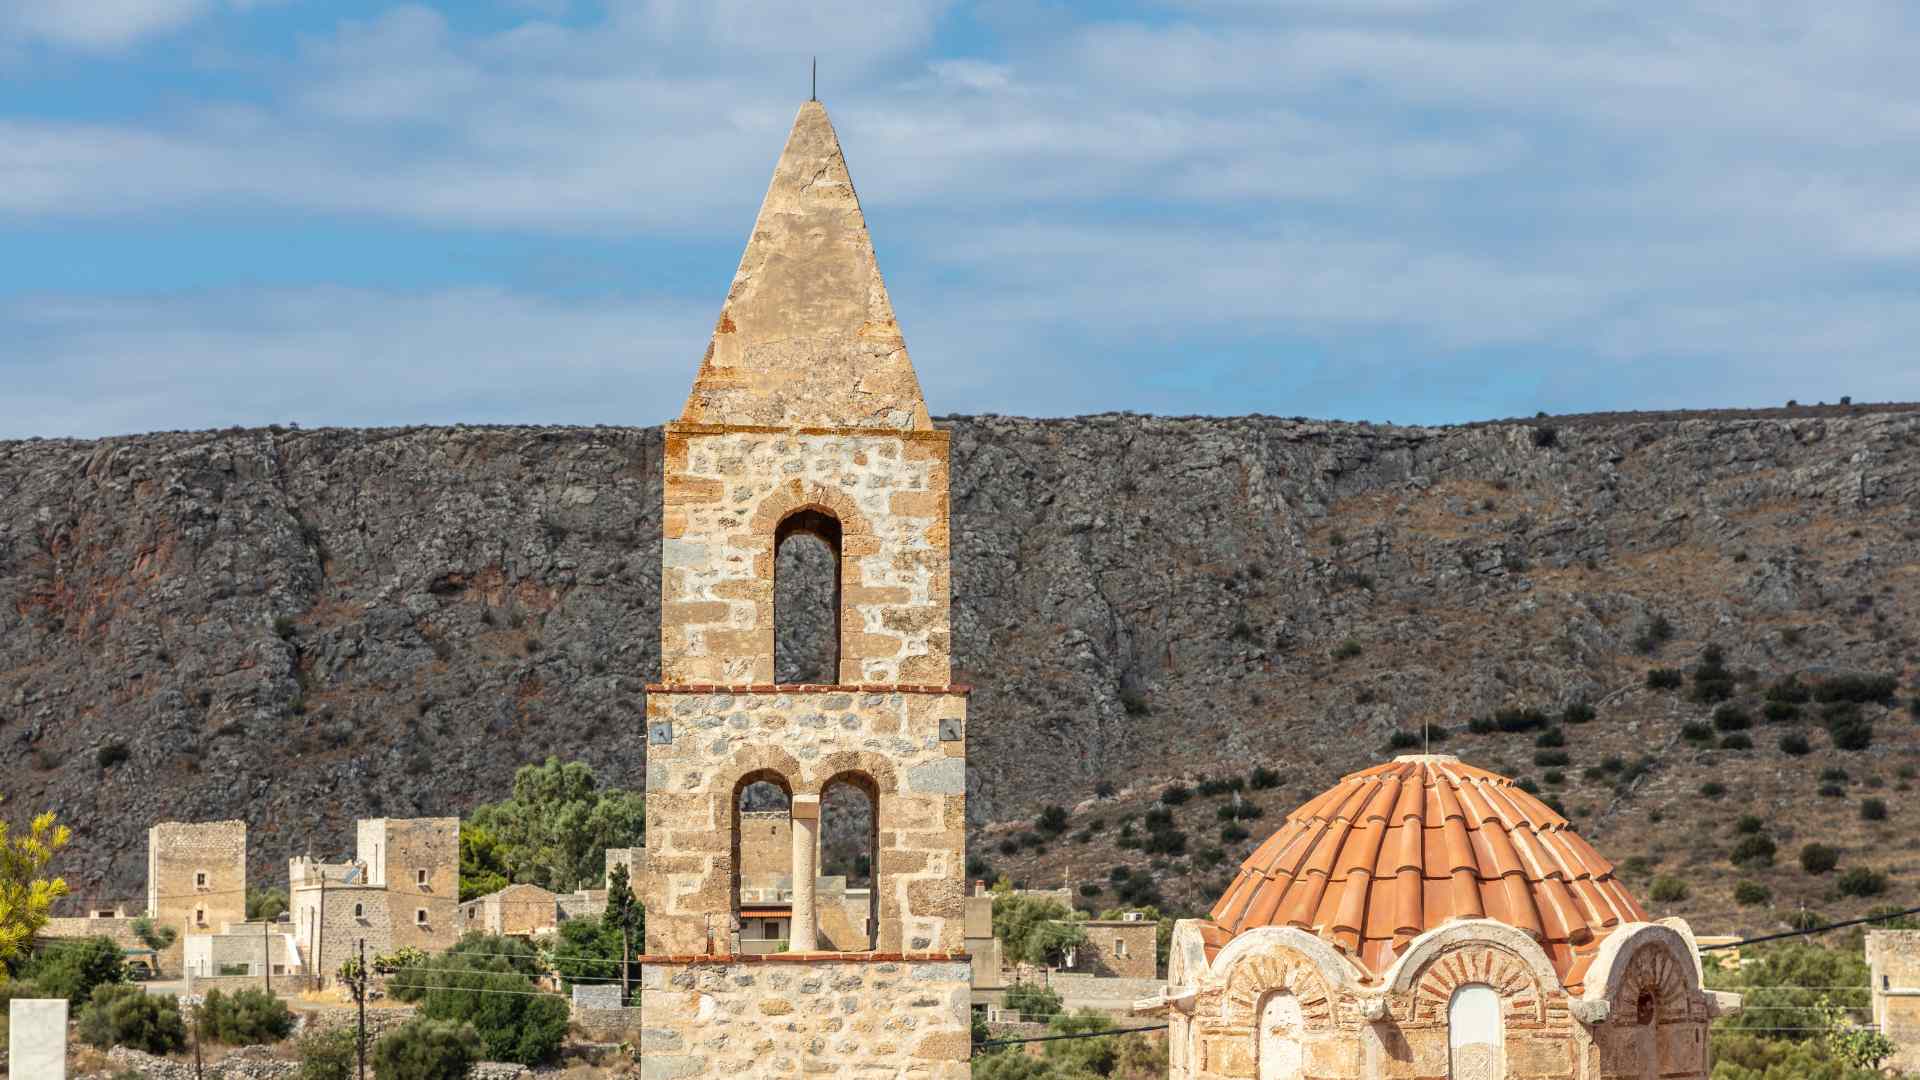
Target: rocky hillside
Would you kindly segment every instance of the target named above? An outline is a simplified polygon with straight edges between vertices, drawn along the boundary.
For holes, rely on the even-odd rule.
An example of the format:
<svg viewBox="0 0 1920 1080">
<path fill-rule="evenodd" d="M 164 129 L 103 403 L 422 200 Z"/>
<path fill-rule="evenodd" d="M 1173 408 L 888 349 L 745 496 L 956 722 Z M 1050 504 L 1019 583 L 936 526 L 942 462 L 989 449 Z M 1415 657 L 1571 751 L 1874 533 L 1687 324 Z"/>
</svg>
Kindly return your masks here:
<svg viewBox="0 0 1920 1080">
<path fill-rule="evenodd" d="M 1909 712 L 1920 658 L 1920 411 L 1875 406 L 1755 414 L 1625 415 L 1424 429 L 1267 418 L 952 418 L 957 679 L 973 683 L 971 802 L 978 860 L 1041 884 L 1106 882 L 1116 865 L 1151 874 L 1169 904 L 1196 904 L 1293 804 L 1432 721 L 1448 731 L 1444 749 L 1535 782 L 1613 857 L 1689 885 L 1685 909 L 1714 929 L 1771 924 L 1803 902 L 1831 915 L 1919 895 L 1920 861 L 1902 840 L 1920 821 L 1909 783 L 1920 762 L 1920 726 Z M 550 753 L 586 759 L 611 781 L 640 786 L 644 684 L 657 676 L 659 433 L 648 428 L 453 428 L 233 431 L 0 443 L 0 782 L 11 814 L 52 806 L 81 831 L 63 869 L 84 897 L 140 897 L 146 828 L 153 820 L 242 816 L 251 823 L 257 874 L 283 877 L 287 854 L 346 850 L 354 816 L 456 813 L 503 791 L 515 766 Z M 1241 797 L 1266 815 L 1222 836 L 1224 793 L 1169 808 L 1182 842 L 1146 843 L 1148 806 L 1168 780 L 1243 777 L 1258 764 L 1279 777 Z M 1765 713 L 1766 690 L 1794 672 L 1810 687 L 1841 672 L 1893 676 L 1895 692 Z M 1776 867 L 1730 865 L 1742 814 L 1777 845 Z M 1838 897 L 1840 873 L 1862 865 L 1891 875 L 1882 897 Z M 1796 856 L 1814 838 L 1842 848 L 1839 871 L 1807 875 Z M 1057 839 L 1030 824 L 1049 803 L 1070 811 Z M 1735 903 L 1743 879 L 1772 890 L 1766 903 Z M 1680 671 L 1677 689 L 1648 688 L 1654 668 Z M 1592 706 L 1591 721 L 1560 726 L 1568 705 Z M 1808 754 L 1780 749 L 1790 734 L 1807 738 Z M 1709 645 L 1724 659 L 1696 678 Z"/>
</svg>

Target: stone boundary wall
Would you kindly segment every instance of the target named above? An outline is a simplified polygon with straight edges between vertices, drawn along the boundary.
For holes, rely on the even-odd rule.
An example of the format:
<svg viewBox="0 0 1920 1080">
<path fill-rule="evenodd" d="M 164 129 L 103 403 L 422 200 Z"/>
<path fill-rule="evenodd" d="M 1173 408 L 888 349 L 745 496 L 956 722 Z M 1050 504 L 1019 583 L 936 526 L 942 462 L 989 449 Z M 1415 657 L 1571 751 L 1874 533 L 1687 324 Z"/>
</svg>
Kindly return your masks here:
<svg viewBox="0 0 1920 1080">
<path fill-rule="evenodd" d="M 1060 994 L 1065 1008 L 1069 1011 L 1084 1007 L 1105 1011 L 1130 1011 L 1133 1001 L 1159 995 L 1167 986 L 1163 980 L 1144 978 L 1125 978 L 1055 972 L 1048 976 L 1047 985 Z"/>
<path fill-rule="evenodd" d="M 754 1076 L 767 1078 L 854 1075 L 871 1078 L 912 1077 L 916 1080 L 966 1080 L 969 1074 L 970 1029 L 968 966 L 964 959 L 926 961 L 842 959 L 816 954 L 799 963 L 737 962 L 722 958 L 693 963 L 644 963 L 641 973 L 642 1049 L 650 1077 Z"/>
<path fill-rule="evenodd" d="M 293 1003 L 293 1011 L 304 1018 L 301 1031 L 323 1032 L 343 1029 L 354 1030 L 357 1025 L 357 1009 L 353 1004 L 333 1005 L 317 1005 Z M 417 1011 L 414 1005 L 374 1005 L 370 1002 L 366 1012 L 367 1029 L 371 1040 L 414 1018 Z"/>
<path fill-rule="evenodd" d="M 571 1024 L 583 1036 L 592 1041 L 615 1043 L 639 1041 L 642 1030 L 642 1011 L 638 1006 L 605 1008 L 589 1007 L 574 1007 L 571 1013 Z"/>
<path fill-rule="evenodd" d="M 209 990 L 217 989 L 228 994 L 241 989 L 264 989 L 263 977 L 257 974 L 251 975 L 204 976 L 191 974 L 186 976 L 184 993 L 188 995 L 203 995 Z M 280 975 L 274 977 L 274 993 L 287 992 L 306 985 L 310 981 L 301 975 Z"/>
</svg>

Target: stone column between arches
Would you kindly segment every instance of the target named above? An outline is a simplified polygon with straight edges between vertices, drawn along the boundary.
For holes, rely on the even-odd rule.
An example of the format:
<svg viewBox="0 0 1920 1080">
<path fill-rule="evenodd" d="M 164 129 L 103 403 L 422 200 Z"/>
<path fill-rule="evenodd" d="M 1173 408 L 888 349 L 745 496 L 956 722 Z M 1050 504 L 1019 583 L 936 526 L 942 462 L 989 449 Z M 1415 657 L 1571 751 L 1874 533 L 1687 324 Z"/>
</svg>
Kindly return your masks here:
<svg viewBox="0 0 1920 1080">
<path fill-rule="evenodd" d="M 791 807 L 791 874 L 793 889 L 788 950 L 796 953 L 811 952 L 817 950 L 815 890 L 818 873 L 818 836 L 820 824 L 820 796 L 815 794 L 793 796 Z"/>
</svg>

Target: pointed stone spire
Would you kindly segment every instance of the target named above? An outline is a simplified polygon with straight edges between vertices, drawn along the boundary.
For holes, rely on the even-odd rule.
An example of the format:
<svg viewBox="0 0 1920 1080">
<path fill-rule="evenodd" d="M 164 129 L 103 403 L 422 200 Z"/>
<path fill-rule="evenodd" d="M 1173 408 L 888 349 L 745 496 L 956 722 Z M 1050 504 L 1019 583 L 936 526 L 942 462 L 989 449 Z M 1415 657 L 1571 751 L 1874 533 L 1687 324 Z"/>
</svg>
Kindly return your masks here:
<svg viewBox="0 0 1920 1080">
<path fill-rule="evenodd" d="M 928 429 L 932 428 L 839 143 L 823 105 L 811 100 L 800 107 L 680 421 L 691 423 L 789 427 Z"/>
</svg>

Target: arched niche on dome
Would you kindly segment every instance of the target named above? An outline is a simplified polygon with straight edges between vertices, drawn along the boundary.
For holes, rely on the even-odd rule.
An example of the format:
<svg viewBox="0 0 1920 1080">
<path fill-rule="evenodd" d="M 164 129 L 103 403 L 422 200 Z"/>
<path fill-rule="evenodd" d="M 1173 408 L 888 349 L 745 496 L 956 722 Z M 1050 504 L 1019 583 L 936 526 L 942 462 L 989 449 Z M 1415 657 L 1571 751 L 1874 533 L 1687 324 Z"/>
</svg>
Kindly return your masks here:
<svg viewBox="0 0 1920 1080">
<path fill-rule="evenodd" d="M 1608 1021 L 1594 1030 L 1609 1075 L 1637 1078 L 1705 1077 L 1708 1066 L 1706 1034 L 1708 1012 L 1690 936 L 1665 925 L 1633 924 L 1608 937 L 1589 974 L 1586 998 L 1608 1002 Z"/>
<path fill-rule="evenodd" d="M 1548 955 L 1532 937 L 1514 927 L 1491 920 L 1459 920 L 1431 930 L 1414 939 L 1384 977 L 1389 997 L 1411 1002 L 1411 1010 L 1396 1010 L 1406 1024 L 1445 1024 L 1455 994 L 1463 985 L 1478 984 L 1491 988 L 1499 997 L 1505 1021 L 1545 1022 L 1547 997 L 1565 993 Z"/>
<path fill-rule="evenodd" d="M 1190 1024 L 1176 1024 L 1175 1038 L 1186 1036 L 1187 1075 L 1299 1079 L 1311 1061 L 1324 1063 L 1354 1051 L 1351 1030 L 1359 1021 L 1357 1012 L 1341 1003 L 1352 1000 L 1360 979 L 1348 961 L 1324 941 L 1295 927 L 1258 927 L 1236 936 L 1220 950 L 1203 977 Z"/>
</svg>

